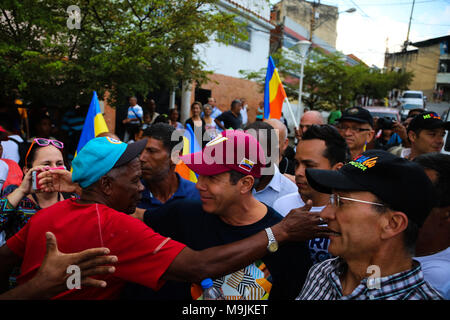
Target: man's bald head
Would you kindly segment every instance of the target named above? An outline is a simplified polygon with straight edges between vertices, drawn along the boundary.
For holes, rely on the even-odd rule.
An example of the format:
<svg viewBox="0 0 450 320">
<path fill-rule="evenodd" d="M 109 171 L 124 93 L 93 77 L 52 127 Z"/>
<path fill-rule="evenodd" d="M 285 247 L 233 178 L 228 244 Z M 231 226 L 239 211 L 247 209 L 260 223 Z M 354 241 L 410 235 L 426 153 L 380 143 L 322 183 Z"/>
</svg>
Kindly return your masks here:
<svg viewBox="0 0 450 320">
<path fill-rule="evenodd" d="M 276 119 L 265 119 L 264 121 L 271 125 L 276 131 L 278 137 L 279 143 L 279 161 L 282 158 L 285 151 L 288 146 L 289 142 L 287 135 L 287 129 L 286 127 L 280 120 Z"/>
<path fill-rule="evenodd" d="M 325 124 L 322 116 L 320 112 L 316 111 L 312 110 L 314 111 L 308 111 L 304 113 L 300 121 L 300 127 L 303 133 L 312 125 L 321 125 Z"/>
<path fill-rule="evenodd" d="M 280 140 L 283 140 L 287 138 L 287 129 L 286 127 L 280 120 L 276 119 L 265 119 L 264 121 L 271 125 L 273 128 L 278 130 L 280 134 Z"/>
</svg>

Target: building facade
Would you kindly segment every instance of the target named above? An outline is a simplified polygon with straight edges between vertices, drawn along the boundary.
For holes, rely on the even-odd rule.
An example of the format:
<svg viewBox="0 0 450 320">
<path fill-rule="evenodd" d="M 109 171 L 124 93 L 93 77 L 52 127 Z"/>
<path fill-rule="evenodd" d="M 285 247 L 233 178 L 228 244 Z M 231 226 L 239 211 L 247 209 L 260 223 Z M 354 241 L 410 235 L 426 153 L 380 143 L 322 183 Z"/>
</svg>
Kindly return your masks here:
<svg viewBox="0 0 450 320">
<path fill-rule="evenodd" d="M 414 77 L 409 89 L 423 91 L 429 101 L 437 100 L 446 101 L 450 101 L 450 59 L 449 48 L 450 36 L 444 36 L 413 43 L 410 44 L 415 48 L 410 50 L 393 53 L 386 53 L 384 67 L 389 71 L 399 71 L 403 70 L 414 73 Z"/>
<path fill-rule="evenodd" d="M 214 72 L 209 77 L 210 81 L 198 87 L 194 84 L 184 85 L 182 96 L 181 121 L 190 116 L 187 107 L 194 101 L 206 103 L 208 97 L 215 97 L 218 106 L 222 111 L 229 110 L 232 100 L 245 98 L 248 105 L 248 111 L 249 121 L 253 121 L 256 117 L 256 112 L 258 105 L 265 98 L 261 88 L 256 82 L 243 79 L 240 70 L 250 70 L 257 71 L 267 66 L 268 61 L 270 38 L 270 31 L 274 28 L 270 21 L 270 10 L 269 3 L 265 0 L 220 0 L 217 4 L 217 9 L 236 14 L 236 20 L 246 24 L 248 40 L 228 45 L 218 42 L 212 39 L 208 44 L 196 46 L 197 54 L 205 63 L 205 69 Z"/>
</svg>

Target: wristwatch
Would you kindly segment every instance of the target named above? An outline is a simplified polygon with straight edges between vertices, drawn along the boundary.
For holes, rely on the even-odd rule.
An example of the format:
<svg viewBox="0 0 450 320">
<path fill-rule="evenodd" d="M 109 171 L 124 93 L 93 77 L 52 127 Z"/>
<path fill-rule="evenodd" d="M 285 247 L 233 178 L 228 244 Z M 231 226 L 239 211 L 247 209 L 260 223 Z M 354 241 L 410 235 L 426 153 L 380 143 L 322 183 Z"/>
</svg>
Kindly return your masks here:
<svg viewBox="0 0 450 320">
<path fill-rule="evenodd" d="M 277 251 L 278 249 L 278 243 L 276 240 L 270 227 L 265 229 L 268 239 L 268 243 L 267 248 L 269 252 L 273 253 Z"/>
</svg>

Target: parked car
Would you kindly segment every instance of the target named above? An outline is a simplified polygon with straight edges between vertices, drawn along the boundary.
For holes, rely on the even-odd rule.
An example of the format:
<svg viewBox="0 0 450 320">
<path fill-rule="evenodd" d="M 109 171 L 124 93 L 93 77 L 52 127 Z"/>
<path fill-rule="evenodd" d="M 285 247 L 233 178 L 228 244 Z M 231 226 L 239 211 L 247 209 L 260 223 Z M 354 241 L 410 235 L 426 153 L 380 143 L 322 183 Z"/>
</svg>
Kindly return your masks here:
<svg viewBox="0 0 450 320">
<path fill-rule="evenodd" d="M 421 109 L 422 108 L 425 108 L 425 100 L 424 95 L 422 91 L 418 91 L 406 90 L 408 91 L 404 91 L 400 99 L 399 99 L 402 103 L 403 105 L 410 104 L 415 105 L 419 105 Z"/>
<path fill-rule="evenodd" d="M 373 106 L 367 106 L 369 107 L 365 107 L 371 114 L 375 119 L 375 117 L 382 118 L 386 118 L 400 122 L 401 120 L 400 114 L 398 109 L 394 108 L 385 107 Z"/>
<path fill-rule="evenodd" d="M 413 109 L 423 109 L 423 111 L 427 111 L 426 110 L 422 105 L 418 104 L 406 103 L 407 104 L 402 104 L 400 111 L 400 115 L 403 122 L 407 117 L 409 112 L 409 111 Z"/>
</svg>

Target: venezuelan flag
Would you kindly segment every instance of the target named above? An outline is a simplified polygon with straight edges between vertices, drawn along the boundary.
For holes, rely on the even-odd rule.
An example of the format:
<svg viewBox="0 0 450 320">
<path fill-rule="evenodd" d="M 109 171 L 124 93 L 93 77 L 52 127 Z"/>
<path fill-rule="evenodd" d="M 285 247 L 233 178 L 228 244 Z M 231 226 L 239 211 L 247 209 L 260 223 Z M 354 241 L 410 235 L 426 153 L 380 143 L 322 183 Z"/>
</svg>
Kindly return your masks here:
<svg viewBox="0 0 450 320">
<path fill-rule="evenodd" d="M 266 74 L 264 96 L 264 119 L 274 118 L 276 119 L 280 119 L 282 111 L 283 102 L 287 97 L 278 73 L 273 60 L 270 55 Z"/>
<path fill-rule="evenodd" d="M 202 150 L 200 146 L 195 137 L 194 132 L 188 123 L 183 138 L 183 150 L 182 155 L 185 155 L 201 151 Z M 182 178 L 186 179 L 195 183 L 197 182 L 197 174 L 188 168 L 186 164 L 180 160 L 180 161 L 176 166 L 175 170 Z"/>
<path fill-rule="evenodd" d="M 86 118 L 84 124 L 80 138 L 75 156 L 76 158 L 76 155 L 88 141 L 94 138 L 98 135 L 105 132 L 109 132 L 105 121 L 100 109 L 99 101 L 97 95 L 96 91 L 94 91 L 93 95 Z"/>
</svg>

